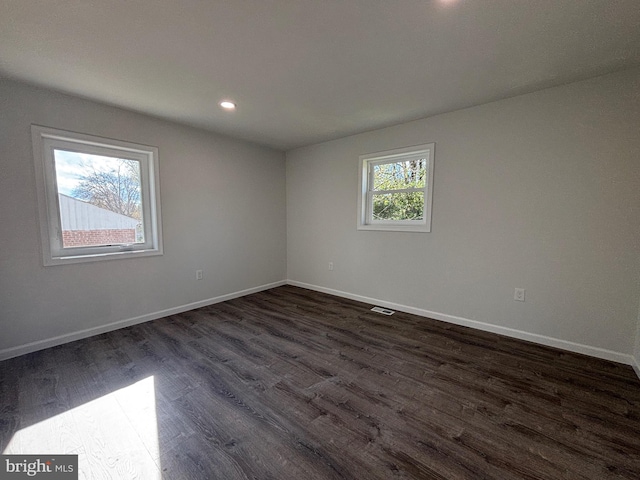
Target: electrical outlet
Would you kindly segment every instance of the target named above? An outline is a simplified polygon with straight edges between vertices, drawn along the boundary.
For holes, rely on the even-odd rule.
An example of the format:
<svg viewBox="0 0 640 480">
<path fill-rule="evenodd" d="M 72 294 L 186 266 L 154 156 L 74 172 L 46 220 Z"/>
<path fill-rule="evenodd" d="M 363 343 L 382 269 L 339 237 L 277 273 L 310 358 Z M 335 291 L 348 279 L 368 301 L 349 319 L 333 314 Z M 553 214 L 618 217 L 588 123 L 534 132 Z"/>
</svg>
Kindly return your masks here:
<svg viewBox="0 0 640 480">
<path fill-rule="evenodd" d="M 515 288 L 514 299 L 515 301 L 519 301 L 524 302 L 525 300 L 525 289 L 523 288 Z"/>
<path fill-rule="evenodd" d="M 203 278 L 203 271 L 201 270 L 196 270 L 196 280 L 202 280 Z"/>
<path fill-rule="evenodd" d="M 333 271 L 334 267 L 334 266 L 333 262 L 329 262 L 329 271 Z"/>
</svg>

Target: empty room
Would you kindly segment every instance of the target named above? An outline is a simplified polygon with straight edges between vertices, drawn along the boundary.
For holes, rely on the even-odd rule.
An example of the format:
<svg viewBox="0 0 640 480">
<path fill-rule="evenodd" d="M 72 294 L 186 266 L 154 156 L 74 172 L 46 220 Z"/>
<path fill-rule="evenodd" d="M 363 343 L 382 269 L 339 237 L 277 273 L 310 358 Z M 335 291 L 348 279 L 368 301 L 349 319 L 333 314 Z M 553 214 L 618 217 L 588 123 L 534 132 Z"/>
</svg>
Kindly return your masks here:
<svg viewBox="0 0 640 480">
<path fill-rule="evenodd" d="M 0 0 L 0 478 L 131 479 L 380 479 L 639 479 L 640 470 L 640 6 L 637 0 L 232 0 Z"/>
</svg>

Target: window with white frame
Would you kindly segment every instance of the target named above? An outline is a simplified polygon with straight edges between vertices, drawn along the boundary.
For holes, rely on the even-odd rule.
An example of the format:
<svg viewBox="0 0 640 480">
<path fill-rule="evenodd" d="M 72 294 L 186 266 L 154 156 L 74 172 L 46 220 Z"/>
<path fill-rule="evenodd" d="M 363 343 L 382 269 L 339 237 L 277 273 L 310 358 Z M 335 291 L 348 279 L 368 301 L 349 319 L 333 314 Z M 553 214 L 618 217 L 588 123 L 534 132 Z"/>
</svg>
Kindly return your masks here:
<svg viewBox="0 0 640 480">
<path fill-rule="evenodd" d="M 358 230 L 381 230 L 423 232 L 429 232 L 431 228 L 431 215 L 433 180 L 434 148 L 436 144 L 432 143 L 364 155 L 360 155 L 360 193 L 358 199 Z"/>
<path fill-rule="evenodd" d="M 162 247 L 157 148 L 33 125 L 32 132 L 44 265 L 52 265 L 162 254 Z"/>
</svg>

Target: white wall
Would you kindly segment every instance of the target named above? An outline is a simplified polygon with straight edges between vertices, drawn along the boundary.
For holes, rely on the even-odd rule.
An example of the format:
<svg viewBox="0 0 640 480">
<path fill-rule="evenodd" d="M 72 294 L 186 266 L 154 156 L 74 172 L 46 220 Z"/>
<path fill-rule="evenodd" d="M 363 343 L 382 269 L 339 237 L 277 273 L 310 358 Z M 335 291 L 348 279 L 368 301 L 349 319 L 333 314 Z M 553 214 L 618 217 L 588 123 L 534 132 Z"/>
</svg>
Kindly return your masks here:
<svg viewBox="0 0 640 480">
<path fill-rule="evenodd" d="M 74 332 L 86 330 L 81 336 L 114 327 L 114 322 L 145 319 L 249 289 L 258 289 L 285 279 L 286 266 L 285 161 L 282 153 L 244 142 L 110 107 L 0 79 L 0 359 L 75 338 Z M 62 129 L 119 139 L 158 147 L 164 246 L 164 256 L 48 267 L 43 267 L 40 253 L 34 167 L 30 134 L 31 123 Z M 204 270 L 204 280 L 195 281 L 195 269 Z"/>
<path fill-rule="evenodd" d="M 358 298 L 366 297 L 454 321 L 620 361 L 630 363 L 637 321 L 640 286 L 639 244 L 640 238 L 640 69 L 635 69 L 303 148 L 287 152 L 287 175 L 288 279 L 297 284 Z M 358 155 L 428 142 L 436 142 L 432 233 L 356 231 Z M 514 287 L 526 288 L 526 303 L 513 301 Z M 331 260 L 335 270 L 327 270 Z"/>
</svg>

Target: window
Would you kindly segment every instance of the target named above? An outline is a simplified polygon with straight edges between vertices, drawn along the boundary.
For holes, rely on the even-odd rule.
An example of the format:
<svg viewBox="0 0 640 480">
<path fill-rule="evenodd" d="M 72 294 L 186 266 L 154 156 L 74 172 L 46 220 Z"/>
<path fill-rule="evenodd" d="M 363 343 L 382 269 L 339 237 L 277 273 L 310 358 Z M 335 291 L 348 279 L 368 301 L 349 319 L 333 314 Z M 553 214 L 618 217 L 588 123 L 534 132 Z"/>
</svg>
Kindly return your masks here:
<svg viewBox="0 0 640 480">
<path fill-rule="evenodd" d="M 32 138 L 38 190 L 38 198 L 44 265 L 52 265 L 162 254 L 157 148 L 32 125 Z"/>
<path fill-rule="evenodd" d="M 430 232 L 433 177 L 434 143 L 364 155 L 360 156 L 360 182 L 361 188 L 358 205 L 358 230 L 382 230 L 424 232 Z"/>
</svg>

